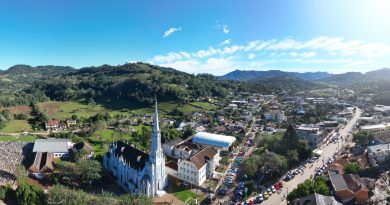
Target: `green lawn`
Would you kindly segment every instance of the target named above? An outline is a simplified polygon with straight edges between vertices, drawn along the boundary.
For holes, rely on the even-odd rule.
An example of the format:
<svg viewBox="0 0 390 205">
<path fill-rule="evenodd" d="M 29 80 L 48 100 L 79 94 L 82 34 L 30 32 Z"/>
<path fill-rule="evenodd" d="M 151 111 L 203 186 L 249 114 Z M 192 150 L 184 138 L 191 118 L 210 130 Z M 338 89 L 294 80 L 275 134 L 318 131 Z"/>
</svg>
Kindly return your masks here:
<svg viewBox="0 0 390 205">
<path fill-rule="evenodd" d="M 120 133 L 110 129 L 101 129 L 103 130 L 96 131 L 92 136 L 88 137 L 88 142 L 90 143 L 94 150 L 96 155 L 102 155 L 108 151 L 108 145 L 109 143 L 120 139 L 125 140 L 131 140 L 131 138 L 130 134 L 126 133 L 120 134 Z"/>
<path fill-rule="evenodd" d="M 176 198 L 183 202 L 185 202 L 189 197 L 198 199 L 198 201 L 202 201 L 203 200 L 205 196 L 203 195 L 199 195 L 187 188 L 181 186 L 177 184 L 174 184 L 174 193 L 173 193 Z"/>
<path fill-rule="evenodd" d="M 26 131 L 32 131 L 32 129 L 30 125 L 28 124 L 27 120 L 11 120 L 11 121 L 7 123 L 7 124 L 1 131 L 1 132 L 8 133 L 20 133 Z"/>
<path fill-rule="evenodd" d="M 0 141 L 18 141 L 31 142 L 35 140 L 36 138 L 36 136 L 26 135 L 28 136 L 0 136 Z"/>
</svg>

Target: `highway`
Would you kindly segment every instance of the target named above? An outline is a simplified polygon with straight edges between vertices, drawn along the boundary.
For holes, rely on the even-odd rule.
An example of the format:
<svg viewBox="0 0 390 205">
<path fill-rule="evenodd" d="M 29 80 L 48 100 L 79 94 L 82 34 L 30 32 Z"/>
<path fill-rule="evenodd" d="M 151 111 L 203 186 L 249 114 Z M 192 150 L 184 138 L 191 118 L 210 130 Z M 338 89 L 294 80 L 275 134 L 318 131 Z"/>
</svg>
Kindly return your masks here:
<svg viewBox="0 0 390 205">
<path fill-rule="evenodd" d="M 327 159 L 332 156 L 341 149 L 341 147 L 346 145 L 351 139 L 347 137 L 349 133 L 353 128 L 361 114 L 361 110 L 356 107 L 356 110 L 353 117 L 350 120 L 344 127 L 340 128 L 339 133 L 343 140 L 339 140 L 339 143 L 330 143 L 327 145 L 325 144 L 322 148 L 322 156 L 317 161 L 313 163 L 313 166 L 308 166 L 304 169 L 304 173 L 296 175 L 293 179 L 287 182 L 283 182 L 284 187 L 280 193 L 275 193 L 269 197 L 269 199 L 262 202 L 261 205 L 279 205 L 277 204 L 283 205 L 288 204 L 284 196 L 287 196 L 288 192 L 296 188 L 298 184 L 303 182 L 311 177 L 314 173 L 316 167 L 321 167 L 323 164 L 323 159 Z"/>
</svg>

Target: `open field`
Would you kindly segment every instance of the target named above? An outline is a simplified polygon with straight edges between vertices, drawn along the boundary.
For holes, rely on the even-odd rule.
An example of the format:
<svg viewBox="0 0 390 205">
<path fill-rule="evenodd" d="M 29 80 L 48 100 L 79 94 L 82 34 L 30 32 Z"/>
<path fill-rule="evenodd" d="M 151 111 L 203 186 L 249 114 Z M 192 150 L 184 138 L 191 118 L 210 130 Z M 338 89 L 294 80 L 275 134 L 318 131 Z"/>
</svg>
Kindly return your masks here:
<svg viewBox="0 0 390 205">
<path fill-rule="evenodd" d="M 196 106 L 197 107 L 199 107 L 206 110 L 214 110 L 218 108 L 219 107 L 215 105 L 207 102 L 193 102 L 189 104 Z"/>
<path fill-rule="evenodd" d="M 161 115 L 166 115 L 170 113 L 173 109 L 176 109 L 184 113 L 189 113 L 199 111 L 203 109 L 199 108 L 198 108 L 192 105 L 188 104 L 181 105 L 173 101 L 168 101 L 170 102 L 162 102 L 158 103 L 158 108 Z M 145 114 L 152 114 L 154 111 L 152 107 L 148 108 L 141 108 L 130 110 L 131 113 L 136 114 L 142 115 Z"/>
<path fill-rule="evenodd" d="M 10 120 L 12 121 L 8 122 L 4 128 L 0 130 L 0 132 L 11 133 L 16 133 L 27 132 L 32 131 L 32 127 L 28 124 L 27 120 Z"/>
<path fill-rule="evenodd" d="M 311 90 L 310 93 L 317 96 L 324 97 L 333 96 L 335 94 L 336 90 L 332 88 L 323 88 L 325 89 L 321 89 Z"/>
<path fill-rule="evenodd" d="M 31 107 L 27 105 L 23 105 L 19 106 L 5 107 L 0 107 L 0 111 L 5 109 L 9 110 L 12 114 L 21 113 L 29 114 L 31 111 Z"/>
<path fill-rule="evenodd" d="M 26 135 L 28 136 L 0 136 L 0 141 L 18 141 L 31 142 L 35 140 L 36 138 L 36 136 Z"/>
<path fill-rule="evenodd" d="M 61 120 L 64 120 L 71 117 L 74 113 L 75 114 L 80 117 L 89 117 L 98 113 L 110 112 L 110 110 L 104 108 L 103 106 L 99 105 L 94 105 L 84 104 L 77 102 L 64 102 L 48 101 L 50 102 L 39 103 L 38 105 L 42 111 L 43 111 L 47 114 L 49 118 L 53 118 Z"/>
<path fill-rule="evenodd" d="M 109 109 L 99 104 L 95 105 L 88 104 L 84 104 L 77 102 L 66 102 L 48 101 L 50 102 L 39 103 L 38 105 L 42 111 L 43 111 L 47 114 L 49 118 L 56 118 L 54 119 L 64 120 L 71 117 L 74 113 L 75 114 L 80 117 L 89 117 L 94 115 L 97 113 L 108 113 L 112 116 L 119 114 L 138 114 L 136 115 L 153 114 L 153 107 L 147 108 L 141 108 L 133 107 L 126 109 Z M 190 113 L 196 111 L 203 110 L 190 104 L 180 105 L 175 102 L 171 101 L 169 102 L 162 102 L 158 104 L 159 111 L 162 115 L 170 113 L 174 109 L 178 110 L 185 113 Z M 202 105 L 211 109 L 211 105 Z"/>
</svg>

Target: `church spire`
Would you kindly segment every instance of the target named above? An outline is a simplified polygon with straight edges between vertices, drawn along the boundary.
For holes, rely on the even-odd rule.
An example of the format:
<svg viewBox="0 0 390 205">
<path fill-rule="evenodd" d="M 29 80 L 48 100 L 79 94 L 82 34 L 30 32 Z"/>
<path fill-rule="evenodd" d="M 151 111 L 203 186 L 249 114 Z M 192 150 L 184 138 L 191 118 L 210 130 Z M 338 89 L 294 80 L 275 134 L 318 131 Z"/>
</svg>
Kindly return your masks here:
<svg viewBox="0 0 390 205">
<path fill-rule="evenodd" d="M 159 127 L 158 111 L 157 104 L 157 99 L 155 99 L 155 106 L 153 119 L 153 123 L 152 140 L 150 153 L 151 157 L 151 160 L 154 161 L 157 159 L 162 157 L 161 139 L 161 135 Z"/>
</svg>

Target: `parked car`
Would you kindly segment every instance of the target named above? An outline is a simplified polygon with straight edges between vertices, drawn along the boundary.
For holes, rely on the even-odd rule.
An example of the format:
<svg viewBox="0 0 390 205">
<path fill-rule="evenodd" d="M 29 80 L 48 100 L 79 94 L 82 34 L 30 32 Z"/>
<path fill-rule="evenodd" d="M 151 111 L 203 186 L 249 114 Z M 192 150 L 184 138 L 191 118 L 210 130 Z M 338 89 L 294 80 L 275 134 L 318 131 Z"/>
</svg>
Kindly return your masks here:
<svg viewBox="0 0 390 205">
<path fill-rule="evenodd" d="M 266 200 L 270 197 L 269 196 L 268 192 L 264 192 L 263 195 L 264 200 Z"/>
</svg>

